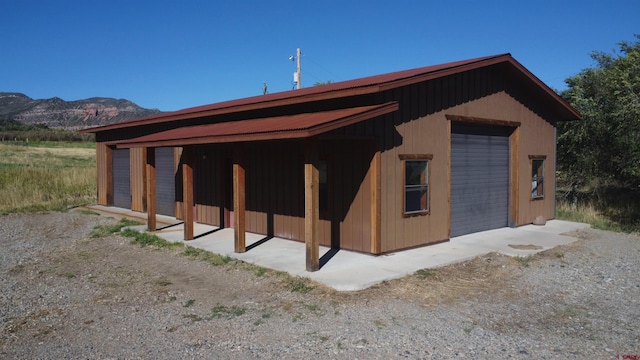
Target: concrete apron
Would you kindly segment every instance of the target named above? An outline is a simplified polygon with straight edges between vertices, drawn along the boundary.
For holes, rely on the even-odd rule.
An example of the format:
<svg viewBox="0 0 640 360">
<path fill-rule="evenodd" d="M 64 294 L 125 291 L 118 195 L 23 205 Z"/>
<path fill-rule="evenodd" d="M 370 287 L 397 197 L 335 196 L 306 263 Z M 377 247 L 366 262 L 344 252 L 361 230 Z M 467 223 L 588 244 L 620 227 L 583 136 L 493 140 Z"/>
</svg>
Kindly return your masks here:
<svg viewBox="0 0 640 360">
<path fill-rule="evenodd" d="M 447 242 L 433 245 L 376 256 L 344 250 L 340 250 L 332 254 L 328 247 L 320 247 L 320 256 L 330 257 L 318 272 L 309 272 L 305 271 L 305 246 L 303 242 L 293 241 L 276 237 L 266 240 L 264 235 L 246 233 L 247 253 L 234 253 L 234 230 L 230 228 L 221 229 L 215 226 L 196 223 L 194 227 L 195 240 L 183 241 L 183 223 L 171 217 L 158 215 L 158 230 L 154 234 L 170 242 L 181 242 L 191 246 L 274 270 L 284 271 L 294 276 L 306 277 L 340 291 L 355 291 L 364 289 L 384 281 L 402 277 L 421 269 L 440 267 L 494 252 L 510 256 L 527 256 L 576 241 L 576 238 L 562 234 L 581 229 L 589 228 L 588 224 L 556 220 L 548 221 L 545 226 L 527 225 L 516 228 L 502 228 L 456 237 Z M 146 221 L 146 214 L 119 208 L 94 205 L 86 208 L 106 215 L 131 218 Z M 140 232 L 146 231 L 146 225 L 129 227 Z"/>
</svg>

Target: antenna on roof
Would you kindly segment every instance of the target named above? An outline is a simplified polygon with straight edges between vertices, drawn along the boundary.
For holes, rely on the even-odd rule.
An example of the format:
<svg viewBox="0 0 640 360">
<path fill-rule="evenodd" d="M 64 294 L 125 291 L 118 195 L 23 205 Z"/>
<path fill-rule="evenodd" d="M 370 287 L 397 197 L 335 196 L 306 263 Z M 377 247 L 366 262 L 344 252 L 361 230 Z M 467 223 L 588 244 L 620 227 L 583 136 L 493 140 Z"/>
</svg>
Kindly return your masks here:
<svg viewBox="0 0 640 360">
<path fill-rule="evenodd" d="M 301 89 L 301 52 L 300 48 L 297 48 L 297 52 L 296 56 L 291 55 L 288 59 L 292 61 L 297 60 L 297 70 L 293 75 L 293 82 L 296 83 L 297 89 Z"/>
</svg>

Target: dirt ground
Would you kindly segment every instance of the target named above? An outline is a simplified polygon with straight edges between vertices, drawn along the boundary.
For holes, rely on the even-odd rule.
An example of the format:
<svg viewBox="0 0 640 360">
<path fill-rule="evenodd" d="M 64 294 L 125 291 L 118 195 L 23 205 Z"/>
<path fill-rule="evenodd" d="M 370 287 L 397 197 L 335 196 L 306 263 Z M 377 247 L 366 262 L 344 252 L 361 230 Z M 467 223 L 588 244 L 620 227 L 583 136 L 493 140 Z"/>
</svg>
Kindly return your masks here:
<svg viewBox="0 0 640 360">
<path fill-rule="evenodd" d="M 474 359 L 504 355 L 543 357 L 562 355 L 599 354 L 609 356 L 638 353 L 640 312 L 613 296 L 608 284 L 624 284 L 623 291 L 637 301 L 640 287 L 636 274 L 640 249 L 638 236 L 619 235 L 625 247 L 619 250 L 628 257 L 608 259 L 590 244 L 603 236 L 593 230 L 577 234 L 582 240 L 532 257 L 515 260 L 495 253 L 439 269 L 426 270 L 358 292 L 338 292 L 307 280 L 232 260 L 219 266 L 185 255 L 184 248 L 160 249 L 132 244 L 130 238 L 112 235 L 94 238 L 89 235 L 96 226 L 116 223 L 116 219 L 73 212 L 0 216 L 1 266 L 0 357 L 75 358 L 147 358 L 198 357 L 207 353 L 213 358 L 293 358 L 319 353 L 339 358 L 365 357 L 370 358 L 446 358 L 463 355 Z M 619 274 L 594 266 L 595 275 L 583 272 L 581 268 L 598 260 L 623 273 Z M 617 327 L 616 333 L 603 334 Z M 555 280 L 554 274 L 564 274 Z"/>
</svg>

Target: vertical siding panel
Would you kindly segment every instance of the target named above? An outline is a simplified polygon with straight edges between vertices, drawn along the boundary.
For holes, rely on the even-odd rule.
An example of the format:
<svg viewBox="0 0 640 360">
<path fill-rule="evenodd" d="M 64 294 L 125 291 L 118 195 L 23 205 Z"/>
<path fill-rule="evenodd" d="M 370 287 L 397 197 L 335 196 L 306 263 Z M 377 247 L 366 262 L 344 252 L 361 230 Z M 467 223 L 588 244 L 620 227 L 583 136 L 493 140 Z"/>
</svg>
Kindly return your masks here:
<svg viewBox="0 0 640 360">
<path fill-rule="evenodd" d="M 224 199 L 221 192 L 222 185 L 221 183 L 223 174 L 222 176 L 221 156 L 219 155 L 220 147 L 212 147 L 211 151 L 212 167 L 212 175 L 213 179 L 212 186 L 210 189 L 212 195 L 213 213 L 213 224 L 221 227 L 224 225 L 221 220 L 223 213 L 223 206 Z"/>
<path fill-rule="evenodd" d="M 284 187 L 282 182 L 283 178 L 286 174 L 283 174 L 284 167 L 283 164 L 284 159 L 282 157 L 283 149 L 280 143 L 276 147 L 276 157 L 275 155 L 276 163 L 275 170 L 276 170 L 274 178 L 275 182 L 274 185 L 276 189 L 274 192 L 276 197 L 275 202 L 276 207 L 275 212 L 276 219 L 275 224 L 275 228 L 278 236 L 285 237 L 286 239 L 286 234 L 283 228 L 284 227 L 283 220 L 283 205 Z"/>
<path fill-rule="evenodd" d="M 174 174 L 176 174 L 175 182 L 176 194 L 180 194 L 180 199 L 182 198 L 181 193 L 182 195 L 182 176 L 178 176 L 181 161 L 180 161 L 182 154 L 182 148 L 177 146 L 174 150 Z M 176 216 L 176 219 L 183 219 L 183 210 L 182 201 L 176 201 L 176 208 L 175 212 Z"/>
<path fill-rule="evenodd" d="M 370 166 L 372 157 L 372 147 L 370 143 L 366 142 L 361 145 L 362 153 L 359 160 L 362 165 L 364 177 L 361 180 L 360 189 L 361 207 L 360 207 L 361 237 L 361 251 L 366 252 L 371 252 L 371 210 L 372 206 L 371 195 L 371 170 Z"/>
<path fill-rule="evenodd" d="M 282 160 L 281 183 L 281 200 L 282 228 L 283 232 L 288 239 L 292 238 L 292 230 L 290 197 L 291 183 L 291 177 L 293 174 L 293 169 L 291 169 L 290 164 L 291 156 L 282 156 L 283 162 Z M 284 143 L 282 151 L 282 155 L 289 153 L 289 146 L 291 145 Z"/>
<path fill-rule="evenodd" d="M 264 231 L 262 219 L 264 213 L 262 212 L 261 203 L 262 190 L 261 188 L 262 168 L 263 161 L 262 156 L 264 144 L 260 144 L 258 145 L 254 145 L 249 152 L 251 155 L 251 164 L 247 180 L 251 185 L 251 190 L 249 194 L 251 204 L 250 209 L 254 217 L 253 224 L 253 232 L 266 235 L 266 231 Z"/>
<path fill-rule="evenodd" d="M 320 211 L 320 218 L 318 226 L 319 241 L 321 246 L 331 246 L 328 230 L 329 222 L 327 219 L 331 213 L 332 191 L 333 181 L 331 177 L 332 175 L 332 157 L 329 151 L 329 144 L 325 141 L 319 141 L 319 157 L 327 162 L 327 183 L 329 188 L 327 193 L 328 203 L 327 211 Z"/>
<path fill-rule="evenodd" d="M 110 204 L 109 199 L 112 185 L 110 180 L 112 177 L 111 165 L 112 161 L 110 156 L 111 150 L 108 146 L 103 143 L 96 143 L 96 156 L 97 178 L 97 194 L 98 204 L 106 206 Z"/>
<path fill-rule="evenodd" d="M 268 236 L 268 220 L 269 208 L 268 195 L 269 191 L 268 187 L 269 181 L 269 168 L 271 167 L 270 162 L 269 150 L 270 144 L 264 144 L 259 153 L 260 160 L 258 165 L 259 169 L 259 173 L 257 181 L 259 194 L 257 196 L 258 201 L 257 206 L 261 214 L 261 228 L 264 234 Z"/>
<path fill-rule="evenodd" d="M 262 155 L 263 171 L 263 175 L 261 187 L 262 192 L 261 203 L 266 213 L 265 221 L 266 221 L 265 227 L 267 235 L 274 235 L 273 228 L 273 216 L 272 183 L 272 176 L 274 156 L 273 155 L 273 144 L 267 144 Z"/>
<path fill-rule="evenodd" d="M 351 160 L 352 167 L 351 176 L 351 184 L 353 191 L 353 197 L 349 213 L 350 214 L 348 223 L 350 236 L 353 238 L 353 249 L 357 251 L 363 251 L 363 243 L 362 239 L 363 235 L 361 227 L 362 221 L 362 188 L 361 175 L 363 171 L 362 156 L 362 150 L 361 143 L 355 141 L 350 144 L 352 157 Z"/>
<path fill-rule="evenodd" d="M 131 210 L 140 212 L 144 211 L 143 199 L 144 195 L 144 172 L 143 153 L 142 148 L 130 148 L 130 166 L 131 188 L 131 195 L 132 199 L 131 204 Z"/>
<path fill-rule="evenodd" d="M 292 175 L 293 182 L 292 191 L 292 203 L 293 213 L 292 215 L 294 223 L 295 233 L 296 234 L 294 238 L 300 240 L 304 240 L 304 201 L 301 199 L 304 199 L 304 168 L 299 165 L 303 163 L 303 160 L 298 156 L 303 150 L 300 143 L 296 143 L 293 150 L 292 163 L 293 172 Z M 322 245 L 322 237 L 320 237 L 320 242 Z"/>
<path fill-rule="evenodd" d="M 354 240 L 349 230 L 350 230 L 346 225 L 348 215 L 349 207 L 350 194 L 352 190 L 352 177 L 351 173 L 352 167 L 350 163 L 350 155 L 343 142 L 339 142 L 342 155 L 340 167 L 342 181 L 341 185 L 340 206 L 339 214 L 340 228 L 340 235 L 341 243 L 345 249 L 354 249 Z"/>
<path fill-rule="evenodd" d="M 246 221 L 245 225 L 248 232 L 259 233 L 257 226 L 257 213 L 255 210 L 256 178 L 255 174 L 256 174 L 255 168 L 256 164 L 255 157 L 248 154 L 255 154 L 255 148 L 251 143 L 244 146 L 244 153 L 248 155 L 245 158 L 246 169 L 245 178 L 245 191 L 246 211 L 245 209 Z"/>
<path fill-rule="evenodd" d="M 297 154 L 297 143 L 290 143 L 287 147 L 287 151 L 290 155 L 287 157 L 288 185 L 285 198 L 285 201 L 287 205 L 287 215 L 289 231 L 291 234 L 291 239 L 299 239 L 303 241 L 304 237 L 300 235 L 298 226 L 300 217 L 297 211 L 297 195 L 296 191 L 297 175 L 297 157 L 294 155 Z"/>
</svg>

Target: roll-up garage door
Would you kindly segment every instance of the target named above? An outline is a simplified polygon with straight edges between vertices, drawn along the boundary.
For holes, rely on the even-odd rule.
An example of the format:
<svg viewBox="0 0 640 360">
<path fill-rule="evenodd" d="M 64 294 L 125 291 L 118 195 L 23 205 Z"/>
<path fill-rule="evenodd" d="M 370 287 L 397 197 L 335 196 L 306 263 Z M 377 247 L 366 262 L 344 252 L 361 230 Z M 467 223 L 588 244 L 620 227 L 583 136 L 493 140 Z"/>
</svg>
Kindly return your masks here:
<svg viewBox="0 0 640 360">
<path fill-rule="evenodd" d="M 114 149 L 112 152 L 112 165 L 113 187 L 113 205 L 120 208 L 131 209 L 131 200 L 130 167 L 130 158 L 129 149 Z"/>
<path fill-rule="evenodd" d="M 452 126 L 451 149 L 451 237 L 508 226 L 509 196 L 509 137 L 510 129 L 498 127 L 468 126 L 455 124 Z"/>
<path fill-rule="evenodd" d="M 175 180 L 174 157 L 174 149 L 171 147 L 164 147 L 155 149 L 156 163 L 156 208 L 157 214 L 172 216 L 175 216 Z"/>
</svg>

